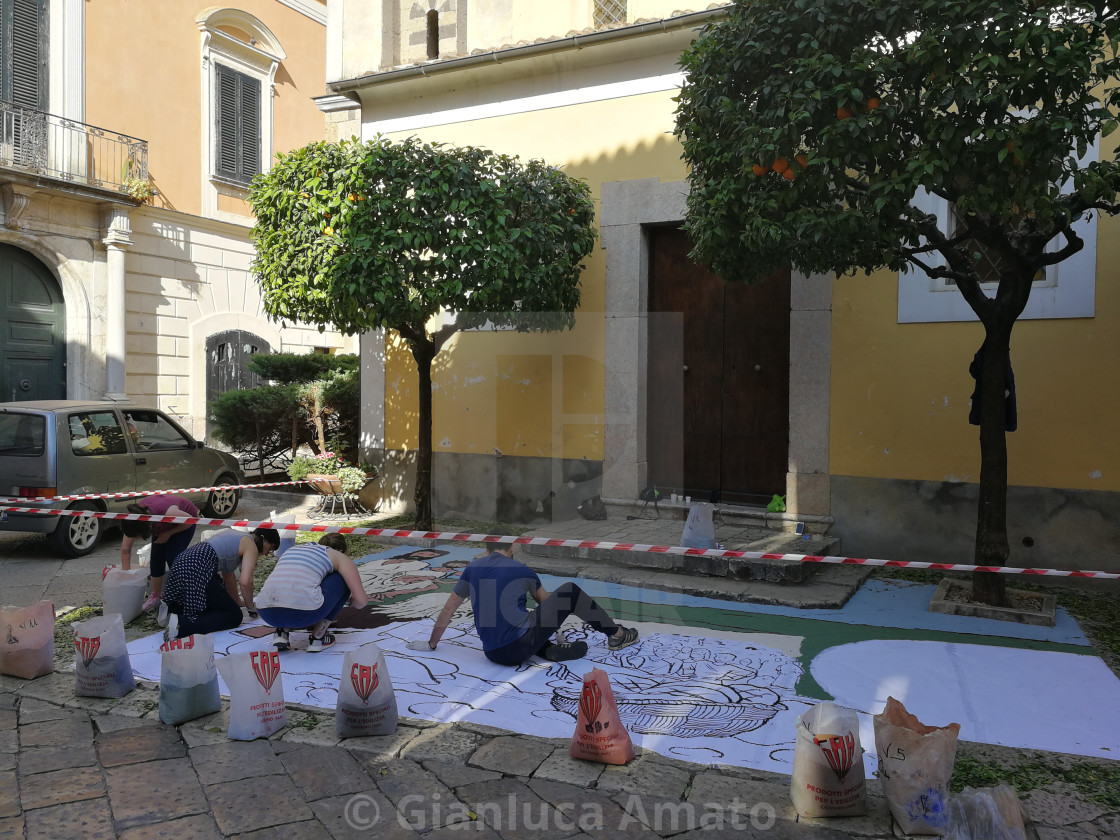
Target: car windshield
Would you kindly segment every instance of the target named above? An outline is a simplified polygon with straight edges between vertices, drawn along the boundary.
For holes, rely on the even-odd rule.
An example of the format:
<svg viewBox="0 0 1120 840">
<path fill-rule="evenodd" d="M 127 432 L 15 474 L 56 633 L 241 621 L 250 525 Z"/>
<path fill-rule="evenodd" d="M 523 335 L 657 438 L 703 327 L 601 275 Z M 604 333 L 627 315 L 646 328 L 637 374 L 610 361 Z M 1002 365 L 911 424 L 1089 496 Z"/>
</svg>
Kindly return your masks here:
<svg viewBox="0 0 1120 840">
<path fill-rule="evenodd" d="M 192 442 L 163 416 L 153 411 L 129 410 L 124 413 L 129 426 L 129 433 L 140 450 L 160 450 L 192 448 Z"/>
<path fill-rule="evenodd" d="M 0 456 L 40 456 L 44 453 L 45 430 L 45 418 L 40 415 L 9 413 L 0 413 Z"/>
</svg>

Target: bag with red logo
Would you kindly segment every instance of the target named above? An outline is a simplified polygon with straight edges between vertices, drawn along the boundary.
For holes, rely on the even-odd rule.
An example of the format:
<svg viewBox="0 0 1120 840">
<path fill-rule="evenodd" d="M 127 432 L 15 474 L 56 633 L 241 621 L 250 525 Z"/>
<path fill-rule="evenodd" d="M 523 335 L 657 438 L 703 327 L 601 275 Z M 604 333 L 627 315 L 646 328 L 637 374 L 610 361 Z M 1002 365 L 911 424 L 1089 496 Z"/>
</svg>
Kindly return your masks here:
<svg viewBox="0 0 1120 840">
<path fill-rule="evenodd" d="M 108 698 L 120 698 L 132 691 L 136 685 L 127 649 L 122 618 L 118 612 L 73 623 L 76 653 L 75 660 L 75 695 Z"/>
<path fill-rule="evenodd" d="M 799 815 L 810 817 L 831 817 L 866 814 L 864 761 L 860 741 L 858 716 L 854 710 L 826 701 L 818 704 L 798 717 L 791 790 L 792 801 Z"/>
<path fill-rule="evenodd" d="M 895 821 L 905 834 L 944 835 L 949 824 L 949 785 L 953 771 L 960 725 L 955 722 L 940 728 L 923 724 L 893 697 L 888 697 L 884 711 L 873 717 L 875 741 L 879 764 L 879 772 L 888 806 Z"/>
<path fill-rule="evenodd" d="M 172 640 L 161 645 L 161 671 L 159 705 L 159 716 L 162 723 L 175 725 L 219 711 L 222 707 L 214 656 L 213 638 L 207 635 L 193 635 L 185 638 Z"/>
<path fill-rule="evenodd" d="M 29 607 L 8 606 L 0 608 L 0 673 L 26 679 L 32 679 L 54 672 L 54 633 L 55 617 L 53 603 L 49 601 L 42 601 Z"/>
<path fill-rule="evenodd" d="M 279 652 L 274 650 L 260 650 L 222 657 L 215 664 L 228 689 L 230 701 L 228 738 L 236 740 L 251 740 L 272 735 L 287 723 Z"/>
<path fill-rule="evenodd" d="M 145 598 L 150 572 L 148 568 L 134 568 L 126 570 L 114 566 L 106 568 L 103 578 L 103 614 L 119 613 L 125 625 L 141 614 L 142 608 Z"/>
<path fill-rule="evenodd" d="M 395 694 L 383 653 L 376 644 L 370 643 L 349 651 L 345 654 L 336 707 L 335 724 L 336 735 L 341 738 L 392 734 L 397 730 L 398 712 Z"/>
<path fill-rule="evenodd" d="M 579 703 L 575 730 L 570 745 L 569 753 L 572 758 L 617 765 L 624 765 L 635 757 L 635 751 L 629 734 L 621 722 L 616 703 L 607 673 L 601 669 L 595 668 L 584 676 Z"/>
</svg>

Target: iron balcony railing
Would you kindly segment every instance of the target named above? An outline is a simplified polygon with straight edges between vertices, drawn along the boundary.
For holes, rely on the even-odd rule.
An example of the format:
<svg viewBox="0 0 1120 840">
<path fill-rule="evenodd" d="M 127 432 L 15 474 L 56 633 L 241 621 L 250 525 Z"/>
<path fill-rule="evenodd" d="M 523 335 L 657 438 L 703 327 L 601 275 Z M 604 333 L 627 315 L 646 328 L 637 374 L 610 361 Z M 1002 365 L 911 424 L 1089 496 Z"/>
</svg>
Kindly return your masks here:
<svg viewBox="0 0 1120 840">
<path fill-rule="evenodd" d="M 148 183 L 148 146 L 146 141 L 0 100 L 0 167 L 17 169 L 64 181 L 132 195 Z"/>
</svg>

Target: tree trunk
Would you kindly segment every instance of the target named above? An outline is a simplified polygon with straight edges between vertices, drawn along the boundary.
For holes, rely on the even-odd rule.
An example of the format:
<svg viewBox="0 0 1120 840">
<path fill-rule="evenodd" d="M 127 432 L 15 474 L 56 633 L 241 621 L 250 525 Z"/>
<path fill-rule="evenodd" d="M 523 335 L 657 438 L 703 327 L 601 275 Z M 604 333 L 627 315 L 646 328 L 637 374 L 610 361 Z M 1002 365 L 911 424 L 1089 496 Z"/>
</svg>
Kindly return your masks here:
<svg viewBox="0 0 1120 840">
<path fill-rule="evenodd" d="M 986 324 L 979 388 L 980 400 L 980 435 L 981 465 L 974 564 L 985 566 L 1008 566 L 1010 553 L 1006 521 L 1007 501 L 1006 391 L 1009 387 L 1007 372 L 1009 366 L 1011 325 Z M 973 597 L 983 603 L 995 606 L 1008 606 L 1004 574 L 989 572 L 973 572 Z"/>
<path fill-rule="evenodd" d="M 432 437 L 432 391 L 431 368 L 436 350 L 432 341 L 423 341 L 410 341 L 411 351 L 416 361 L 419 376 L 418 393 L 418 443 L 416 467 L 415 504 L 416 510 L 414 527 L 418 530 L 432 530 L 431 487 Z"/>
</svg>

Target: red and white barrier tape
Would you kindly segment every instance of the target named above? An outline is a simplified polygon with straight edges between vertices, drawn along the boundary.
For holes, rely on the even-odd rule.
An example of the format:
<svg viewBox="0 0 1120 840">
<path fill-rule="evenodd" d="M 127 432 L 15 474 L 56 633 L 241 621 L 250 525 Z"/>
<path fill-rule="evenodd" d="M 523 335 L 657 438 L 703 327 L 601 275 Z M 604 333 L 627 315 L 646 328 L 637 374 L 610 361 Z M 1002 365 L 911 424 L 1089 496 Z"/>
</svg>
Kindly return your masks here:
<svg viewBox="0 0 1120 840">
<path fill-rule="evenodd" d="M 385 536 L 410 539 L 428 539 L 541 546 L 630 551 L 691 556 L 722 557 L 737 559 L 783 560 L 831 564 L 858 565 L 968 572 L 986 572 L 1053 577 L 1120 579 L 1120 573 L 1095 571 L 1008 567 L 844 557 L 744 551 L 723 549 L 705 549 L 620 542 L 539 537 L 521 537 L 453 532 L 417 531 L 319 524 L 275 523 L 268 521 L 233 520 L 198 517 L 181 517 L 111 513 L 77 510 L 55 510 L 10 507 L 5 512 L 50 515 L 90 516 L 95 518 L 166 523 L 180 523 L 255 528 L 262 527 L 285 531 L 328 532 L 366 536 Z"/>
<path fill-rule="evenodd" d="M 287 481 L 267 483 L 234 485 L 221 485 L 209 487 L 165 490 L 141 490 L 125 492 L 98 494 L 82 494 L 45 497 L 12 497 L 0 498 L 0 504 L 23 503 L 31 501 L 64 501 L 98 499 L 115 499 L 190 493 L 194 494 L 222 489 L 247 489 L 299 485 L 309 483 L 305 481 Z"/>
</svg>

